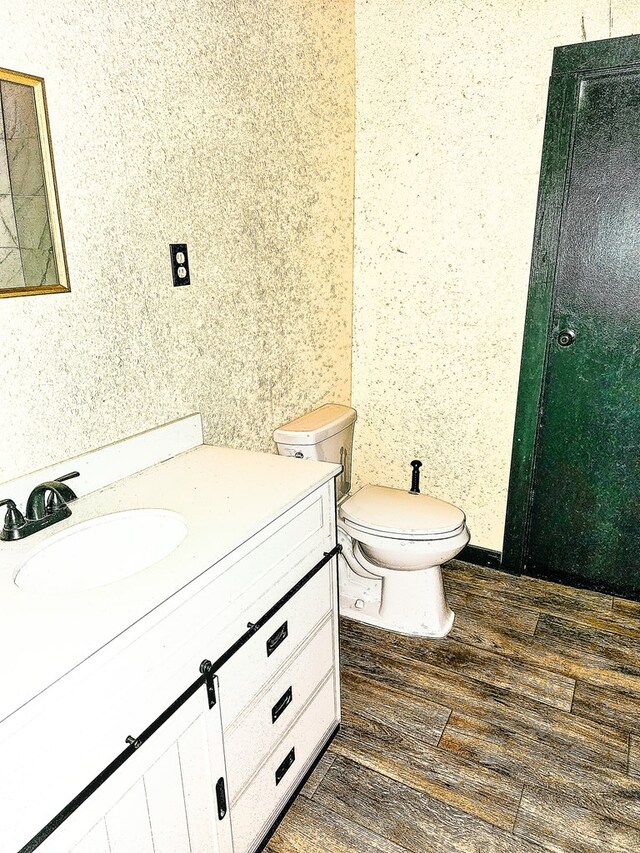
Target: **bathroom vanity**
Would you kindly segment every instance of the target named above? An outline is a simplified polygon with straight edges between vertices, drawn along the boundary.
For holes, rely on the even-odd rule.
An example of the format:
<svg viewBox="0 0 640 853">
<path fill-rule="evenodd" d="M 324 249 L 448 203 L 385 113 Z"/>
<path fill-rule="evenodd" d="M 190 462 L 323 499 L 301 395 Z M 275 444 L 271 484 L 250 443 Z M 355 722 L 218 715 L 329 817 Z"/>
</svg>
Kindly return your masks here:
<svg viewBox="0 0 640 853">
<path fill-rule="evenodd" d="M 338 672 L 335 480 L 341 466 L 202 445 L 200 418 L 194 416 L 2 486 L 17 503 L 37 483 L 73 468 L 80 472 L 71 517 L 22 541 L 0 544 L 0 677 L 0 849 L 5 853 L 213 853 L 251 853 L 260 847 L 337 730 L 340 717 Z M 109 514 L 124 513 L 129 519 L 148 509 L 182 518 L 187 532 L 173 551 L 146 568 L 93 587 L 91 560 L 60 589 L 40 589 L 37 575 L 22 586 L 28 560 L 52 544 L 71 542 L 75 528 L 92 528 Z"/>
</svg>

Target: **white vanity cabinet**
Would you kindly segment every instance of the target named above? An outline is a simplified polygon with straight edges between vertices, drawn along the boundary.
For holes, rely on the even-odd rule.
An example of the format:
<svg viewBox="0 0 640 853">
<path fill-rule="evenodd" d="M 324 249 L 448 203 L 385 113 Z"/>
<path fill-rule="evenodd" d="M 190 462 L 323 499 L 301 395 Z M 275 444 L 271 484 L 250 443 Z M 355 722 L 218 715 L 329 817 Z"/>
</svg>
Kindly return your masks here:
<svg viewBox="0 0 640 853">
<path fill-rule="evenodd" d="M 340 720 L 338 660 L 336 533 L 333 469 L 321 466 L 318 482 L 274 517 L 163 601 L 0 724 L 0 850 L 4 853 L 250 853 L 257 850 L 336 731 Z M 262 455 L 246 454 L 254 476 Z M 290 466 L 297 463 L 275 457 Z"/>
</svg>

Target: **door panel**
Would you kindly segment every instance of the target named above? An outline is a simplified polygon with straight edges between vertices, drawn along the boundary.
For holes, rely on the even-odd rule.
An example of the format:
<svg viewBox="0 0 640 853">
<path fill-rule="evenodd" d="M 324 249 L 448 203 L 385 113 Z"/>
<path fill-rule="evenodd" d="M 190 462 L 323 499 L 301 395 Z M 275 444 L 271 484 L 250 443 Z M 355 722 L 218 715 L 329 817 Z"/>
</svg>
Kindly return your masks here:
<svg viewBox="0 0 640 853">
<path fill-rule="evenodd" d="M 74 847 L 72 853 L 112 853 L 110 846 L 105 822 L 103 820 L 96 824 L 93 828 L 82 840 L 79 844 Z"/>
<path fill-rule="evenodd" d="M 148 813 L 143 780 L 139 780 L 113 807 L 105 818 L 110 845 L 113 853 L 123 853 L 134 850 L 138 853 L 154 853 L 152 829 Z"/>
<path fill-rule="evenodd" d="M 152 828 L 154 853 L 176 853 L 176 851 L 190 851 L 190 843 L 183 789 L 184 781 L 180 764 L 178 748 L 180 741 L 178 741 L 160 757 L 144 776 L 144 785 L 149 815 L 149 823 Z"/>
<path fill-rule="evenodd" d="M 205 688 L 200 688 L 111 776 L 65 821 L 37 849 L 43 853 L 64 853 L 93 850 L 98 853 L 106 831 L 110 853 L 233 853 L 229 810 L 219 815 L 216 806 L 216 784 L 222 779 L 227 790 L 219 701 L 209 709 Z M 216 696 L 220 696 L 216 679 L 215 684 Z"/>
<path fill-rule="evenodd" d="M 588 44 L 582 49 L 582 71 L 566 75 L 573 101 L 560 103 L 555 116 L 551 96 L 544 145 L 570 117 L 572 132 L 565 159 L 560 162 L 547 152 L 547 164 L 566 175 L 559 229 L 541 252 L 552 257 L 558 252 L 554 278 L 546 295 L 549 313 L 548 328 L 527 329 L 519 401 L 534 397 L 527 387 L 524 366 L 535 335 L 546 335 L 546 361 L 540 391 L 524 527 L 510 529 L 508 513 L 505 553 L 511 559 L 519 553 L 513 537 L 522 536 L 522 559 L 507 567 L 536 576 L 640 598 L 640 375 L 640 67 L 607 69 L 607 59 L 618 64 L 611 50 L 625 39 L 594 45 L 594 69 L 588 70 Z M 550 214 L 543 173 L 538 208 L 538 223 Z M 530 301 L 541 305 L 540 289 L 536 294 L 536 254 L 542 250 L 534 246 Z M 524 492 L 514 461 L 509 498 Z M 517 443 L 525 428 L 517 419 L 514 457 L 523 456 Z M 637 55 L 640 62 L 640 39 L 631 36 Z M 552 78 L 551 93 L 559 78 Z M 516 515 L 512 500 L 511 517 Z"/>
</svg>

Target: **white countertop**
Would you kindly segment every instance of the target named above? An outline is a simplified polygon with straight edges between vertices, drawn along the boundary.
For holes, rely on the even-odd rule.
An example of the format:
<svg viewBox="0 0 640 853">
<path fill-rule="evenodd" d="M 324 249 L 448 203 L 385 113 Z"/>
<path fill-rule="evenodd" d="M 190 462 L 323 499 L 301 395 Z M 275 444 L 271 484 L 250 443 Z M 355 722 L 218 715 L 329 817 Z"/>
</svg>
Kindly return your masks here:
<svg viewBox="0 0 640 853">
<path fill-rule="evenodd" d="M 206 571 L 215 568 L 223 558 L 341 470 L 339 465 L 202 445 L 78 499 L 71 504 L 71 517 L 23 540 L 0 545 L 0 722 Z M 93 589 L 70 593 L 37 593 L 20 589 L 13 583 L 15 574 L 28 555 L 51 537 L 75 524 L 110 513 L 140 508 L 164 509 L 180 513 L 188 523 L 188 534 L 175 551 L 149 568 L 120 581 Z"/>
</svg>

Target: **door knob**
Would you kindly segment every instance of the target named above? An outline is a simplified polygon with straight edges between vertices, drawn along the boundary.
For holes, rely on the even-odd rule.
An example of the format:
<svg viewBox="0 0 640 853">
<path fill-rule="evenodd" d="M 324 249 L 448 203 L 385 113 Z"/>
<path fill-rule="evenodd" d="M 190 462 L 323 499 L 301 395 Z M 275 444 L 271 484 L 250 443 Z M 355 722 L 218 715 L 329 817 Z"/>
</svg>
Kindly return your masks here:
<svg viewBox="0 0 640 853">
<path fill-rule="evenodd" d="M 557 341 L 560 347 L 566 347 L 570 346 L 575 342 L 576 338 L 576 332 L 572 329 L 563 329 L 558 332 Z"/>
</svg>

